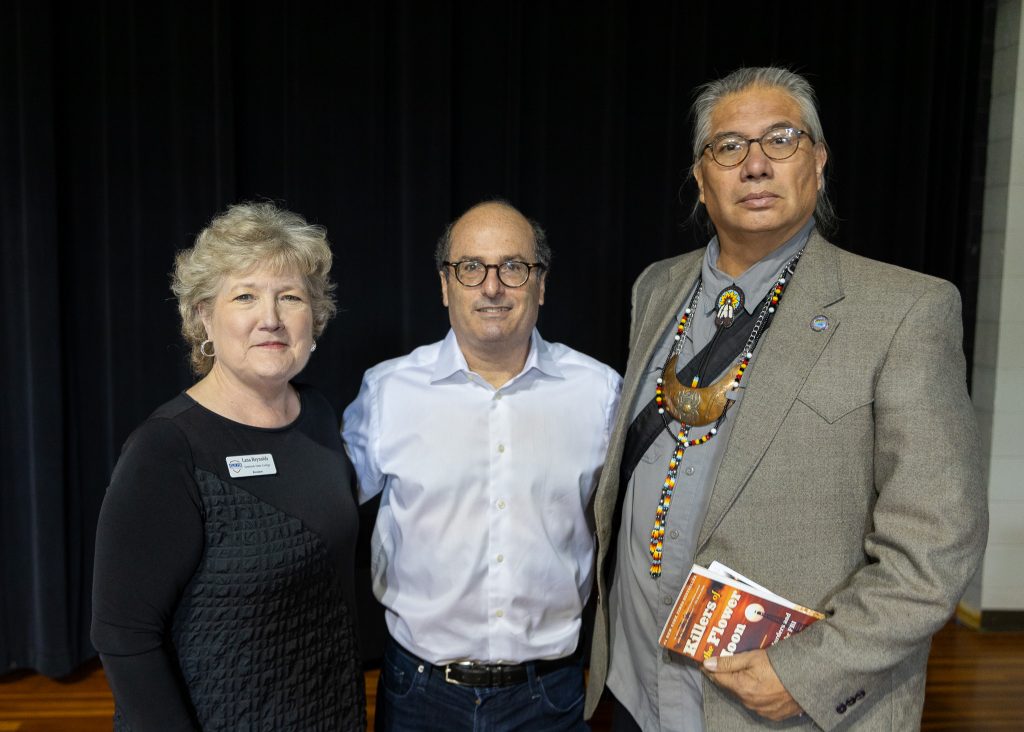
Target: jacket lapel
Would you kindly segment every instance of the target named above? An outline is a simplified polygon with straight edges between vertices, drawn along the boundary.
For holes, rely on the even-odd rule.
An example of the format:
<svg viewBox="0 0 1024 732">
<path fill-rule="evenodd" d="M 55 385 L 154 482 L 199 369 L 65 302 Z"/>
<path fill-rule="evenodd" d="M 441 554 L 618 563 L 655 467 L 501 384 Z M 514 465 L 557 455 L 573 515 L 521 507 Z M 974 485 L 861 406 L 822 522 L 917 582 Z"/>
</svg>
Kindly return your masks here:
<svg viewBox="0 0 1024 732">
<path fill-rule="evenodd" d="M 698 541 L 697 552 L 701 551 L 727 512 L 733 505 L 782 424 L 809 372 L 839 325 L 838 316 L 828 308 L 843 298 L 839 276 L 837 250 L 813 231 L 776 316 L 746 374 L 747 385 L 736 416 L 736 422 L 720 466 Z M 810 328 L 811 321 L 818 315 L 828 315 L 829 327 L 823 333 Z"/>
<path fill-rule="evenodd" d="M 680 258 L 668 267 L 664 276 L 654 278 L 647 289 L 636 293 L 637 322 L 623 383 L 619 409 L 599 485 L 595 495 L 595 514 L 599 536 L 605 544 L 614 527 L 610 526 L 619 492 L 625 490 L 625 486 L 620 486 L 618 478 L 625 437 L 631 422 L 632 407 L 644 382 L 643 378 L 649 363 L 669 322 L 678 313 L 696 278 L 701 265 L 703 253 L 702 249 Z"/>
<path fill-rule="evenodd" d="M 643 375 L 661 340 L 661 336 L 678 314 L 698 275 L 703 259 L 703 249 L 700 256 L 685 257 L 673 264 L 668 270 L 666 280 L 653 287 L 645 296 L 647 300 L 646 305 L 641 312 L 641 319 L 638 323 L 635 344 L 642 344 L 642 351 L 636 354 L 638 358 L 630 358 L 629 365 L 633 372 L 628 375 L 632 378 L 629 385 L 631 403 L 636 389 L 641 387 Z"/>
</svg>

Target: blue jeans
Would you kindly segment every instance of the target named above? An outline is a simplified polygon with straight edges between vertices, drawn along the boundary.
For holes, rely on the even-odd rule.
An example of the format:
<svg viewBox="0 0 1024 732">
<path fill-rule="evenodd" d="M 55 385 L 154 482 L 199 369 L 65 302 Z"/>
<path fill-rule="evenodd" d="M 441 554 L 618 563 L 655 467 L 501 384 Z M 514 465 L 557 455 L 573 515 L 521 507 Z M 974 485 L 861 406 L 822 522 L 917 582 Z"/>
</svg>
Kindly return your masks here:
<svg viewBox="0 0 1024 732">
<path fill-rule="evenodd" d="M 536 674 L 533 664 L 528 666 L 528 681 L 512 686 L 483 688 L 456 685 L 445 682 L 443 670 L 413 656 L 392 640 L 386 648 L 377 689 L 375 728 L 378 732 L 524 732 L 584 732 L 589 729 L 583 720 L 583 703 L 584 697 L 582 660 L 541 675 Z"/>
</svg>

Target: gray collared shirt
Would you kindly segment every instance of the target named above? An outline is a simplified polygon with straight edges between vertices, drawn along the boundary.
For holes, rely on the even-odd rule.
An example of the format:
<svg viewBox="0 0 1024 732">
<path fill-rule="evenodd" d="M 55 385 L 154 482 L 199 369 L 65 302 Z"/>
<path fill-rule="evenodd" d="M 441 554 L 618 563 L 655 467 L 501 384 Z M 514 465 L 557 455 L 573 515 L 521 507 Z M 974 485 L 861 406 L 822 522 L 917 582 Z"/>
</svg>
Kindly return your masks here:
<svg viewBox="0 0 1024 732">
<path fill-rule="evenodd" d="M 617 541 L 617 563 L 610 596 L 610 665 L 607 685 L 644 731 L 700 732 L 704 731 L 702 677 L 697 665 L 658 646 L 658 638 L 677 595 L 694 560 L 696 545 L 718 471 L 742 397 L 742 386 L 728 415 L 713 440 L 685 451 L 665 527 L 661 577 L 656 580 L 650 577 L 650 535 L 679 424 L 671 422 L 672 435 L 664 429 L 641 458 L 627 486 Z M 804 247 L 814 224 L 813 217 L 796 235 L 734 280 L 716 268 L 719 251 L 717 236 L 706 247 L 701 273 L 703 290 L 685 336 L 678 363 L 684 365 L 707 344 L 714 334 L 717 295 L 728 286 L 737 284 L 747 297 L 744 306 L 753 316 L 788 261 Z M 665 326 L 660 344 L 645 369 L 643 385 L 629 406 L 633 419 L 651 399 L 669 353 L 681 312 Z M 713 425 L 691 428 L 689 438 L 697 438 L 709 431 Z M 683 307 L 689 304 L 696 283 L 692 283 Z"/>
</svg>

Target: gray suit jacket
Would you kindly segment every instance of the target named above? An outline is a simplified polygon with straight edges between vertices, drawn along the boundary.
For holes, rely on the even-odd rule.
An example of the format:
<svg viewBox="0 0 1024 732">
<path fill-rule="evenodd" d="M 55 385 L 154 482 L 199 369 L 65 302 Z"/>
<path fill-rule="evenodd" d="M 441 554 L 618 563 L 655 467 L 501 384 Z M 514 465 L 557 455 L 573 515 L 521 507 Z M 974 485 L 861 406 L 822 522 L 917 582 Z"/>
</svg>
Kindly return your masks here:
<svg viewBox="0 0 1024 732">
<path fill-rule="evenodd" d="M 715 558 L 793 601 L 825 612 L 830 616 L 769 650 L 769 659 L 783 684 L 807 714 L 776 725 L 747 711 L 733 697 L 704 680 L 704 714 L 709 731 L 806 727 L 899 730 L 919 728 L 930 638 L 948 618 L 978 564 L 987 536 L 987 506 L 973 410 L 966 390 L 959 294 L 950 283 L 851 254 L 829 244 L 815 232 L 810 239 L 775 319 L 745 377 L 745 391 L 699 536 L 695 561 L 706 566 Z M 611 523 L 619 491 L 618 474 L 630 411 L 647 364 L 668 322 L 676 316 L 701 264 L 702 250 L 652 264 L 637 280 L 633 293 L 630 350 L 619 413 L 594 503 L 598 548 L 598 601 L 587 700 L 587 717 L 595 708 L 607 675 L 609 641 L 607 556 L 618 528 Z M 829 326 L 823 333 L 809 327 L 815 316 L 826 316 Z"/>
</svg>

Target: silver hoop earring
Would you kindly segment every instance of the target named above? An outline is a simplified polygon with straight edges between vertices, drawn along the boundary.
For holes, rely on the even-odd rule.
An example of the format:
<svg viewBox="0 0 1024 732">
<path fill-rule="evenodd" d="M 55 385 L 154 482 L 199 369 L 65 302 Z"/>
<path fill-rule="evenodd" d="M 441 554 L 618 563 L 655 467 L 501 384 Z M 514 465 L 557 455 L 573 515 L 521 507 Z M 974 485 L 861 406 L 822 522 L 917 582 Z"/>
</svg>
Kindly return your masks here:
<svg viewBox="0 0 1024 732">
<path fill-rule="evenodd" d="M 311 353 L 317 350 L 317 344 L 315 340 L 314 340 L 311 345 L 310 350 Z"/>
<path fill-rule="evenodd" d="M 213 358 L 215 355 L 215 351 L 213 352 L 207 353 L 206 348 L 207 344 L 211 344 L 213 342 L 209 339 L 203 341 L 200 345 L 200 351 L 203 356 L 209 358 Z"/>
</svg>

